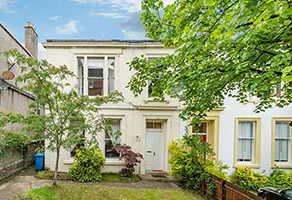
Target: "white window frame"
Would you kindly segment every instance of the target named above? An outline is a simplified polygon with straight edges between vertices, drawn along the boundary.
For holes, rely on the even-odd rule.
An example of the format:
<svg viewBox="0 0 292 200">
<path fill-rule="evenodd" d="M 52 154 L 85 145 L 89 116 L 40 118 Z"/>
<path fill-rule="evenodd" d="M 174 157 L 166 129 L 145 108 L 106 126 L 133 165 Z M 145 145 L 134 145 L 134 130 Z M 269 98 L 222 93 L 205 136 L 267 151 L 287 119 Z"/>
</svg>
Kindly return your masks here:
<svg viewBox="0 0 292 200">
<path fill-rule="evenodd" d="M 237 163 L 246 164 L 250 164 L 254 163 L 255 151 L 255 136 L 256 132 L 255 130 L 256 122 L 252 121 L 239 121 L 238 123 L 238 127 L 240 126 L 239 124 L 242 123 L 246 124 L 247 123 L 251 123 L 252 125 L 252 137 L 240 137 L 239 135 L 240 129 L 238 129 L 238 136 L 237 138 L 238 142 L 237 149 L 241 148 L 239 146 L 239 141 L 242 140 L 242 141 L 247 140 L 251 141 L 251 150 L 250 148 L 251 154 L 251 161 L 239 161 L 237 156 Z M 244 146 L 241 147 L 244 148 Z"/>
<path fill-rule="evenodd" d="M 234 167 L 241 167 L 260 168 L 261 154 L 261 118 L 253 117 L 236 117 L 235 120 L 235 128 L 234 147 Z M 253 139 L 254 137 L 252 156 L 252 161 L 248 162 L 242 161 L 238 161 L 238 151 L 239 131 L 239 123 L 241 122 L 252 122 L 254 123 L 253 130 Z"/>
<path fill-rule="evenodd" d="M 272 136 L 271 141 L 272 139 L 271 152 L 271 168 L 275 168 L 277 167 L 281 169 L 292 169 L 292 134 L 292 128 L 290 125 L 290 139 L 288 153 L 288 162 L 276 162 L 275 159 L 276 137 L 276 122 L 284 122 L 291 123 L 292 119 L 292 117 L 273 117 L 272 120 Z"/>
<path fill-rule="evenodd" d="M 83 87 L 83 95 L 85 95 L 89 96 L 89 93 L 88 95 L 89 83 L 88 70 L 89 68 L 88 63 L 88 59 L 93 58 L 102 58 L 104 59 L 103 78 L 103 95 L 101 96 L 106 96 L 109 92 L 109 72 L 108 74 L 109 68 L 109 63 L 108 59 L 110 58 L 114 58 L 115 59 L 114 82 L 114 86 L 115 86 L 114 90 L 116 90 L 117 83 L 117 55 L 115 54 L 113 55 L 76 55 L 77 68 L 77 74 L 79 73 L 78 70 L 78 60 L 77 58 L 84 58 L 84 64 L 83 71 L 84 69 L 83 76 L 83 82 L 84 80 Z M 78 88 L 78 92 L 80 89 L 81 88 Z M 96 97 L 94 96 L 90 96 L 91 97 Z"/>
</svg>

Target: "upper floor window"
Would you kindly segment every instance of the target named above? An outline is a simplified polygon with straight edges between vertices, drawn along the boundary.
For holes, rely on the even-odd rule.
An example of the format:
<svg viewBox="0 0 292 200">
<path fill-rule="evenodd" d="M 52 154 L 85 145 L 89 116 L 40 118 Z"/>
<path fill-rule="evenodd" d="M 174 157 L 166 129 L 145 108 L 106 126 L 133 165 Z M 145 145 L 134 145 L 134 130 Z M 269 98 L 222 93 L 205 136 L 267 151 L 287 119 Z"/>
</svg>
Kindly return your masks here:
<svg viewBox="0 0 292 200">
<path fill-rule="evenodd" d="M 109 57 L 108 60 L 108 92 L 113 92 L 115 89 L 115 58 L 113 57 Z"/>
<path fill-rule="evenodd" d="M 157 77 L 152 80 L 148 82 L 148 96 L 149 98 L 154 97 L 155 97 L 153 93 L 153 87 L 155 87 L 157 83 L 159 77 Z M 159 59 L 159 57 L 149 57 L 148 60 L 150 61 L 155 59 Z"/>
<path fill-rule="evenodd" d="M 84 94 L 84 59 L 83 57 L 79 57 L 77 58 L 78 64 L 78 73 L 77 77 L 78 81 L 78 94 Z"/>
<path fill-rule="evenodd" d="M 90 96 L 94 96 L 98 95 L 101 96 L 103 95 L 104 87 L 103 81 L 104 77 L 104 58 L 88 58 L 88 95 Z"/>
<path fill-rule="evenodd" d="M 100 96 L 107 95 L 107 93 L 115 90 L 115 57 L 78 57 L 78 90 L 79 94 L 82 94 L 92 96 Z"/>
</svg>

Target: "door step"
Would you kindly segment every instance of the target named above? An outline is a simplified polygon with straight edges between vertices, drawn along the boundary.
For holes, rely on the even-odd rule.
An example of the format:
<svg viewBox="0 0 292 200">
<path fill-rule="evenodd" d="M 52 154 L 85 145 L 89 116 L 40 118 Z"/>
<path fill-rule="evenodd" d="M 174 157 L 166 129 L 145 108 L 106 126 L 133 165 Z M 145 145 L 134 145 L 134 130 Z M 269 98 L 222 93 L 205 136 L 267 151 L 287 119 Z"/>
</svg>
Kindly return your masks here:
<svg viewBox="0 0 292 200">
<path fill-rule="evenodd" d="M 158 173 L 144 174 L 139 176 L 141 177 L 142 181 L 146 181 L 161 182 L 180 182 L 180 180 L 172 177 L 168 176 L 168 174 L 164 172 L 165 173 Z"/>
</svg>

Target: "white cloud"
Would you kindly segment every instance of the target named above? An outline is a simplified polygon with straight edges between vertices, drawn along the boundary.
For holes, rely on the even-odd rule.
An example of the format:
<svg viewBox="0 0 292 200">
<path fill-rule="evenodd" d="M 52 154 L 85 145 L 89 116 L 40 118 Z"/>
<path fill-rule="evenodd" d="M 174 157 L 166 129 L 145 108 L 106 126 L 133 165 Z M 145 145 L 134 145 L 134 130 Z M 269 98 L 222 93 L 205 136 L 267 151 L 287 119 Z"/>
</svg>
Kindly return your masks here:
<svg viewBox="0 0 292 200">
<path fill-rule="evenodd" d="M 61 16 L 53 16 L 48 18 L 50 19 L 48 20 L 57 20 L 61 18 Z"/>
<path fill-rule="evenodd" d="M 9 5 L 11 5 L 17 3 L 17 0 L 0 0 L 0 11 L 7 13 L 12 13 L 15 11 L 13 10 L 10 8 L 9 9 Z"/>
<path fill-rule="evenodd" d="M 94 16 L 102 16 L 104 17 L 116 19 L 121 18 L 126 18 L 128 17 L 122 14 L 113 12 L 111 13 L 106 13 L 92 12 L 91 15 Z"/>
<path fill-rule="evenodd" d="M 120 10 L 124 10 L 130 13 L 136 12 L 141 10 L 141 0 L 67 0 L 69 1 L 78 3 L 82 4 L 91 3 L 91 4 L 98 3 L 104 3 L 109 5 L 114 8 L 119 8 Z M 164 5 L 168 5 L 174 2 L 174 0 L 164 0 L 162 1 L 166 4 Z"/>
<path fill-rule="evenodd" d="M 86 3 L 99 3 L 105 1 L 103 0 L 70 0 L 68 1 L 79 3 L 85 4 Z"/>
<path fill-rule="evenodd" d="M 55 28 L 55 29 L 58 34 L 62 34 L 67 35 L 74 34 L 78 33 L 78 30 L 76 24 L 79 22 L 77 21 L 72 20 L 70 21 L 66 24 L 56 27 Z"/>
<path fill-rule="evenodd" d="M 126 39 L 138 40 L 145 39 L 145 32 L 143 31 L 136 31 L 126 30 L 122 30 L 122 32 L 124 35 Z"/>
</svg>

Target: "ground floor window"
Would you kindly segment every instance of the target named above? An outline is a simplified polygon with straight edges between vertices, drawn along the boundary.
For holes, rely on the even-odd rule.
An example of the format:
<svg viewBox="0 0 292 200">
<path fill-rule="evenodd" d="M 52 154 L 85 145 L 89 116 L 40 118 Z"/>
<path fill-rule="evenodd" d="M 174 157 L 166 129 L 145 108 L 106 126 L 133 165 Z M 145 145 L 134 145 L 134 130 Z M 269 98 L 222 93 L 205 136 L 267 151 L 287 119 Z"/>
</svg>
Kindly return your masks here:
<svg viewBox="0 0 292 200">
<path fill-rule="evenodd" d="M 199 125 L 193 126 L 192 129 L 192 134 L 198 136 L 202 137 L 201 138 L 201 141 L 206 142 L 208 142 L 208 122 L 203 122 Z"/>
<path fill-rule="evenodd" d="M 272 146 L 274 157 L 274 162 L 279 165 L 284 164 L 291 163 L 291 125 L 290 127 L 291 122 L 290 119 L 286 119 L 280 120 L 282 119 L 277 119 L 273 121 L 274 125 L 273 132 L 273 144 L 272 142 L 273 148 Z"/>
<path fill-rule="evenodd" d="M 255 128 L 255 122 L 247 121 L 243 121 L 239 122 L 238 138 L 237 155 L 237 161 L 242 162 L 252 162 L 253 160 L 254 154 Z"/>
<path fill-rule="evenodd" d="M 110 125 L 110 129 L 106 130 L 105 133 L 105 157 L 108 158 L 119 158 L 120 154 L 114 149 L 114 145 L 120 143 L 121 141 L 121 131 L 120 133 L 121 127 L 121 119 L 110 119 L 109 121 Z"/>
<path fill-rule="evenodd" d="M 258 165 L 259 168 L 260 160 L 260 141 L 261 143 L 260 137 L 261 129 L 260 118 L 236 118 L 235 135 L 235 152 L 234 156 L 235 158 L 235 164 L 238 165 Z"/>
</svg>

